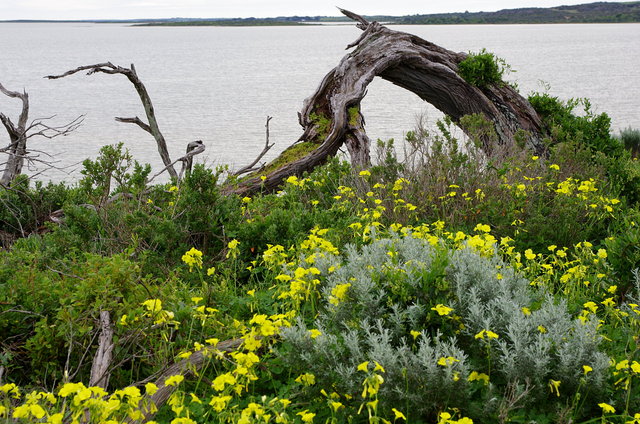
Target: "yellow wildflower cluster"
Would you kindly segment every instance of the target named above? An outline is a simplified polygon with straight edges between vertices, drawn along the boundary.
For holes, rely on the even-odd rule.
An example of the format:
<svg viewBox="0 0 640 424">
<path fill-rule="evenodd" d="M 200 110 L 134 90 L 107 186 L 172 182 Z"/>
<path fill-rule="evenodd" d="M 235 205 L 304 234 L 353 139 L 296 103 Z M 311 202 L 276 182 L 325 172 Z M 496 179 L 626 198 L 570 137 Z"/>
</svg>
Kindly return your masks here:
<svg viewBox="0 0 640 424">
<path fill-rule="evenodd" d="M 194 267 L 201 270 L 203 263 L 202 259 L 203 253 L 195 248 L 191 248 L 190 250 L 185 253 L 182 257 L 182 261 L 189 266 L 189 270 L 192 271 Z"/>
</svg>

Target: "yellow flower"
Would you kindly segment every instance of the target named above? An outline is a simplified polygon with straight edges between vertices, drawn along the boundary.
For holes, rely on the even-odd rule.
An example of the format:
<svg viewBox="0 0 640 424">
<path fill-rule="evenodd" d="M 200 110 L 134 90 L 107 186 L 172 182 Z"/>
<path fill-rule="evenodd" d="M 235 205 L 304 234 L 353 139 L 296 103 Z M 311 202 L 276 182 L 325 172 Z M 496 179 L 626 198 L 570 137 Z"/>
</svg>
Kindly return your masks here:
<svg viewBox="0 0 640 424">
<path fill-rule="evenodd" d="M 459 362 L 459 360 L 453 357 L 449 356 L 450 357 L 442 357 L 438 359 L 437 364 L 441 366 L 446 367 L 455 363 L 455 362 Z"/>
<path fill-rule="evenodd" d="M 202 252 L 194 248 L 193 247 L 182 256 L 182 261 L 188 265 L 191 272 L 193 266 L 199 269 L 202 268 L 202 256 L 203 256 Z"/>
<path fill-rule="evenodd" d="M 490 226 L 486 224 L 477 224 L 475 228 L 474 227 L 474 231 L 489 233 L 491 230 Z"/>
<path fill-rule="evenodd" d="M 209 405 L 211 405 L 215 411 L 220 412 L 226 409 L 228 403 L 232 398 L 232 396 L 228 395 L 224 395 L 226 396 L 214 396 L 209 403 Z"/>
<path fill-rule="evenodd" d="M 521 310 L 524 315 L 527 316 L 531 315 L 531 310 L 527 307 L 522 307 Z"/>
<path fill-rule="evenodd" d="M 437 312 L 440 316 L 444 316 L 449 314 L 454 309 L 441 304 L 437 304 L 436 306 L 431 308 L 431 310 L 433 310 Z"/>
<path fill-rule="evenodd" d="M 394 412 L 395 416 L 394 420 L 400 419 L 407 420 L 406 416 L 401 412 L 396 409 L 397 408 L 392 408 L 392 412 Z"/>
<path fill-rule="evenodd" d="M 526 259 L 531 260 L 532 260 L 536 258 L 536 256 L 531 249 L 527 249 L 526 251 L 525 249 L 525 255 Z"/>
<path fill-rule="evenodd" d="M 214 274 L 216 270 L 216 268 L 215 267 L 211 267 L 207 269 L 207 276 L 210 276 Z"/>
<path fill-rule="evenodd" d="M 80 390 L 85 388 L 85 386 L 81 383 L 67 383 L 59 390 L 58 395 L 62 397 L 66 397 L 79 391 Z"/>
<path fill-rule="evenodd" d="M 489 384 L 489 377 L 487 374 L 483 373 L 479 373 L 476 371 L 472 371 L 468 377 L 468 381 L 472 382 L 473 381 L 483 381 L 485 385 Z"/>
<path fill-rule="evenodd" d="M 147 383 L 145 386 L 145 391 L 147 395 L 153 395 L 158 389 L 157 385 L 156 385 L 153 383 Z"/>
<path fill-rule="evenodd" d="M 359 172 L 359 175 L 364 177 L 365 176 L 370 176 L 371 174 L 369 170 L 363 170 Z"/>
<path fill-rule="evenodd" d="M 604 403 L 599 403 L 598 406 L 602 408 L 604 414 L 605 413 L 615 413 L 615 408 L 612 406 L 608 404 L 603 402 Z"/>
<path fill-rule="evenodd" d="M 346 300 L 347 290 L 351 287 L 351 283 L 346 283 L 342 284 L 339 284 L 332 288 L 331 293 L 329 300 L 330 303 L 337 306 L 340 302 Z"/>
<path fill-rule="evenodd" d="M 212 385 L 213 388 L 218 391 L 223 391 L 226 384 L 232 385 L 236 383 L 236 380 L 234 376 L 228 373 L 226 373 L 216 377 L 213 382 Z"/>
<path fill-rule="evenodd" d="M 549 387 L 552 394 L 555 390 L 556 395 L 559 397 L 560 395 L 559 391 L 559 387 L 561 383 L 561 381 L 550 379 L 549 382 Z"/>
<path fill-rule="evenodd" d="M 341 402 L 337 401 L 330 400 L 330 405 L 333 411 L 336 412 L 342 407 L 343 407 L 343 404 Z"/>
<path fill-rule="evenodd" d="M 547 333 L 547 329 L 542 325 L 539 325 L 537 328 L 539 332 L 543 334 L 546 333 Z"/>
<path fill-rule="evenodd" d="M 308 423 L 312 423 L 314 418 L 316 414 L 314 413 L 309 412 L 308 410 L 303 410 L 305 411 L 298 412 L 297 415 L 301 416 L 301 420 L 304 422 Z"/>
<path fill-rule="evenodd" d="M 161 311 L 162 309 L 162 301 L 158 299 L 150 299 L 143 302 L 142 301 L 142 306 L 146 307 L 148 311 L 155 313 Z"/>
<path fill-rule="evenodd" d="M 168 377 L 164 382 L 165 386 L 171 386 L 178 385 L 184 380 L 184 376 L 180 375 L 175 375 Z"/>
<path fill-rule="evenodd" d="M 552 164 L 548 167 L 551 169 L 557 171 L 561 170 L 560 169 L 559 165 L 555 164 Z"/>
<path fill-rule="evenodd" d="M 486 335 L 487 339 L 495 339 L 499 338 L 498 334 L 489 330 L 485 330 L 483 329 L 473 337 L 476 339 L 484 339 Z"/>
<path fill-rule="evenodd" d="M 583 306 L 588 309 L 593 313 L 594 313 L 597 311 L 598 307 L 596 303 L 592 301 L 591 301 L 584 303 Z"/>
<path fill-rule="evenodd" d="M 62 424 L 63 414 L 61 413 L 57 413 L 50 416 L 47 422 L 47 424 Z M 149 424 L 150 424 L 150 422 L 146 423 Z"/>
<path fill-rule="evenodd" d="M 360 363 L 357 368 L 358 371 L 367 372 L 368 372 L 368 367 L 369 361 L 365 361 L 365 362 Z"/>
<path fill-rule="evenodd" d="M 310 331 L 309 329 L 310 336 L 313 340 L 322 334 L 320 330 L 316 329 L 311 329 Z"/>
<path fill-rule="evenodd" d="M 237 249 L 237 247 L 239 243 L 239 241 L 235 239 L 232 239 L 228 244 L 228 248 L 232 250 Z"/>
<path fill-rule="evenodd" d="M 315 379 L 315 375 L 310 373 L 304 373 L 306 374 L 302 374 L 295 379 L 295 381 L 305 386 L 309 386 L 314 385 L 316 381 Z"/>
<path fill-rule="evenodd" d="M 413 330 L 411 331 L 410 332 L 410 333 L 414 340 L 417 339 L 418 336 L 421 335 L 421 332 Z"/>
<path fill-rule="evenodd" d="M 590 372 L 594 371 L 593 370 L 589 365 L 583 365 L 583 371 L 585 376 Z"/>
</svg>

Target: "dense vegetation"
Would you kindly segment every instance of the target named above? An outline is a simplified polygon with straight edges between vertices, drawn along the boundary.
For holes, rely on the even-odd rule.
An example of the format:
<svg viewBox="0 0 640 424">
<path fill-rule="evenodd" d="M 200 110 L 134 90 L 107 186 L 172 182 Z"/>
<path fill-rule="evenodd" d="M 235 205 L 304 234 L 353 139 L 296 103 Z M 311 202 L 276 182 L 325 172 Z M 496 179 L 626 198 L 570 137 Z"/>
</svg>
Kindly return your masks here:
<svg viewBox="0 0 640 424">
<path fill-rule="evenodd" d="M 32 186 L 25 177 L 0 193 L 0 227 L 3 246 L 0 255 L 0 422 L 141 422 L 146 414 L 164 423 L 352 422 L 357 423 L 585 422 L 640 423 L 640 226 L 640 165 L 611 133 L 607 114 L 593 115 L 586 101 L 561 102 L 545 93 L 529 98 L 545 120 L 549 157 L 536 157 L 514 145 L 486 157 L 476 146 L 477 140 L 456 138 L 450 120 L 439 121 L 437 133 L 420 128 L 407 134 L 403 158 L 396 156 L 392 142 L 379 142 L 377 166 L 359 172 L 337 159 L 303 177 L 290 177 L 278 193 L 241 198 L 220 194 L 224 171 L 197 166 L 180 184 L 144 185 L 149 168 L 136 163 L 121 146 L 106 146 L 97 159 L 85 161 L 82 180 L 76 185 L 53 184 Z M 92 366 L 104 329 L 99 323 L 100 312 L 108 312 L 113 322 L 113 354 L 106 387 L 89 387 Z M 172 389 L 167 401 L 154 405 L 154 392 Z M 51 211 L 63 209 L 62 223 L 47 222 Z M 185 365 L 170 374 L 162 373 L 172 364 Z M 468 118 L 465 125 L 485 125 L 476 117 Z"/>
<path fill-rule="evenodd" d="M 408 15 L 404 16 L 389 16 L 385 15 L 365 16 L 366 20 L 383 22 L 387 24 L 421 25 L 436 24 L 541 24 L 550 23 L 619 23 L 640 22 L 640 2 L 599 2 L 568 6 L 562 6 L 546 8 L 528 8 L 506 9 L 493 12 L 468 12 Z M 346 22 L 350 20 L 345 17 L 311 16 L 294 16 L 259 19 L 253 18 L 221 19 L 174 19 L 147 23 L 144 25 L 169 25 L 173 26 L 196 25 L 235 26 L 271 25 L 295 25 L 302 22 L 309 23 L 326 22 Z"/>
<path fill-rule="evenodd" d="M 546 8 L 529 8 L 507 9 L 494 12 L 472 12 L 417 15 L 407 16 L 394 19 L 393 23 L 412 24 L 532 24 L 555 23 L 607 23 L 640 22 L 640 2 L 600 2 L 568 6 L 562 6 Z"/>
</svg>

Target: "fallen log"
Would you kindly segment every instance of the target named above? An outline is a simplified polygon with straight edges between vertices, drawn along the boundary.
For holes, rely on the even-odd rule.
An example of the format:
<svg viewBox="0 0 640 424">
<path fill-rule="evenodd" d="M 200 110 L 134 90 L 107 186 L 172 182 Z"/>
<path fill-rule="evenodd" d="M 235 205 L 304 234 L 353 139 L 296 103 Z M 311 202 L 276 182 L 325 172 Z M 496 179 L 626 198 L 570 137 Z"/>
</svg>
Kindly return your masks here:
<svg viewBox="0 0 640 424">
<path fill-rule="evenodd" d="M 356 48 L 344 57 L 337 66 L 326 75 L 315 93 L 304 102 L 299 121 L 304 130 L 302 136 L 277 159 L 227 191 L 243 195 L 260 190 L 273 191 L 290 175 L 298 176 L 323 163 L 345 145 L 350 154 L 352 165 L 357 168 L 368 166 L 370 141 L 366 134 L 360 104 L 366 93 L 367 86 L 378 76 L 414 93 L 437 108 L 458 123 L 464 115 L 481 114 L 494 125 L 496 137 L 491 140 L 482 140 L 482 148 L 490 155 L 496 144 L 509 145 L 515 143 L 515 136 L 524 137 L 526 145 L 537 155 L 545 151 L 540 133 L 541 121 L 531 105 L 508 84 L 502 83 L 478 87 L 466 82 L 458 73 L 458 65 L 468 54 L 453 52 L 413 35 L 390 29 L 376 22 L 369 22 L 357 14 L 341 9 L 342 13 L 358 22 L 357 26 L 364 31 L 358 39 L 346 49 Z M 283 161 L 282 157 L 298 150 L 293 160 Z"/>
</svg>

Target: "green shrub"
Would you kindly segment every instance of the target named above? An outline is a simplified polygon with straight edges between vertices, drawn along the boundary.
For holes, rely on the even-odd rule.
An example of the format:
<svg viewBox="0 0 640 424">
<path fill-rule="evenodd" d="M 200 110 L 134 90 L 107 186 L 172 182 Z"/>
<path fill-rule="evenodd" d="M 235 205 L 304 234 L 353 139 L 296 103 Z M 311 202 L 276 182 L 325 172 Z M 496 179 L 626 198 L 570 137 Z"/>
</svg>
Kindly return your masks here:
<svg viewBox="0 0 640 424">
<path fill-rule="evenodd" d="M 490 85 L 503 83 L 502 78 L 506 71 L 510 71 L 510 68 L 503 59 L 496 56 L 492 53 L 483 49 L 478 53 L 470 52 L 467 57 L 458 64 L 458 71 L 461 77 L 470 84 L 482 88 L 486 87 Z"/>
<path fill-rule="evenodd" d="M 62 183 L 56 184 L 52 183 L 44 184 L 38 181 L 32 186 L 29 177 L 20 174 L 14 181 L 10 187 L 0 187 L 0 247 L 8 248 L 15 239 L 26 236 L 40 230 L 45 230 L 45 225 L 52 213 L 61 209 L 65 203 L 78 200 L 77 191 L 66 186 Z"/>
<path fill-rule="evenodd" d="M 506 410 L 507 415 L 516 414 L 514 410 L 526 407 L 530 417 L 540 412 L 552 414 L 576 396 L 596 398 L 603 388 L 608 367 L 608 358 L 598 350 L 597 320 L 593 319 L 583 323 L 570 315 L 565 304 L 531 288 L 529 282 L 495 256 L 488 259 L 468 249 L 453 251 L 414 237 L 379 239 L 361 249 L 348 246 L 342 260 L 331 264 L 338 269 L 328 276 L 322 287 L 323 299 L 317 318 L 310 323 L 299 321 L 297 325 L 283 331 L 285 345 L 280 359 L 295 372 L 310 372 L 316 376 L 316 385 L 309 389 L 309 396 L 317 395 L 322 389 L 358 397 L 362 389 L 362 374 L 356 370 L 363 361 L 377 362 L 386 370 L 378 398 L 383 412 L 395 407 L 411 412 L 410 421 L 422 422 L 433 419 L 439 411 L 456 408 L 475 419 L 496 419 L 505 409 L 513 390 L 524 396 Z M 560 382 L 562 389 L 557 393 L 548 389 L 551 380 Z M 487 376 L 488 384 L 475 380 L 471 373 Z M 573 411 L 576 416 L 591 416 L 589 406 L 586 411 Z M 587 363 L 593 370 L 585 379 L 583 367 Z M 318 329 L 320 334 L 314 337 L 310 329 Z M 324 263 L 317 268 L 324 270 L 328 264 Z"/>
<path fill-rule="evenodd" d="M 596 152 L 600 152 L 612 157 L 619 156 L 622 152 L 622 144 L 611 136 L 610 119 L 606 113 L 596 114 L 592 111 L 591 104 L 588 99 L 571 99 L 565 102 L 556 97 L 551 96 L 545 93 L 534 93 L 527 98 L 543 121 L 544 129 L 555 143 L 568 142 L 578 145 L 583 145 Z M 583 109 L 576 113 L 577 108 Z"/>
<path fill-rule="evenodd" d="M 640 129 L 633 129 L 629 126 L 628 128 L 621 130 L 618 138 L 627 150 L 631 152 L 633 158 L 638 158 L 640 155 Z"/>
</svg>

